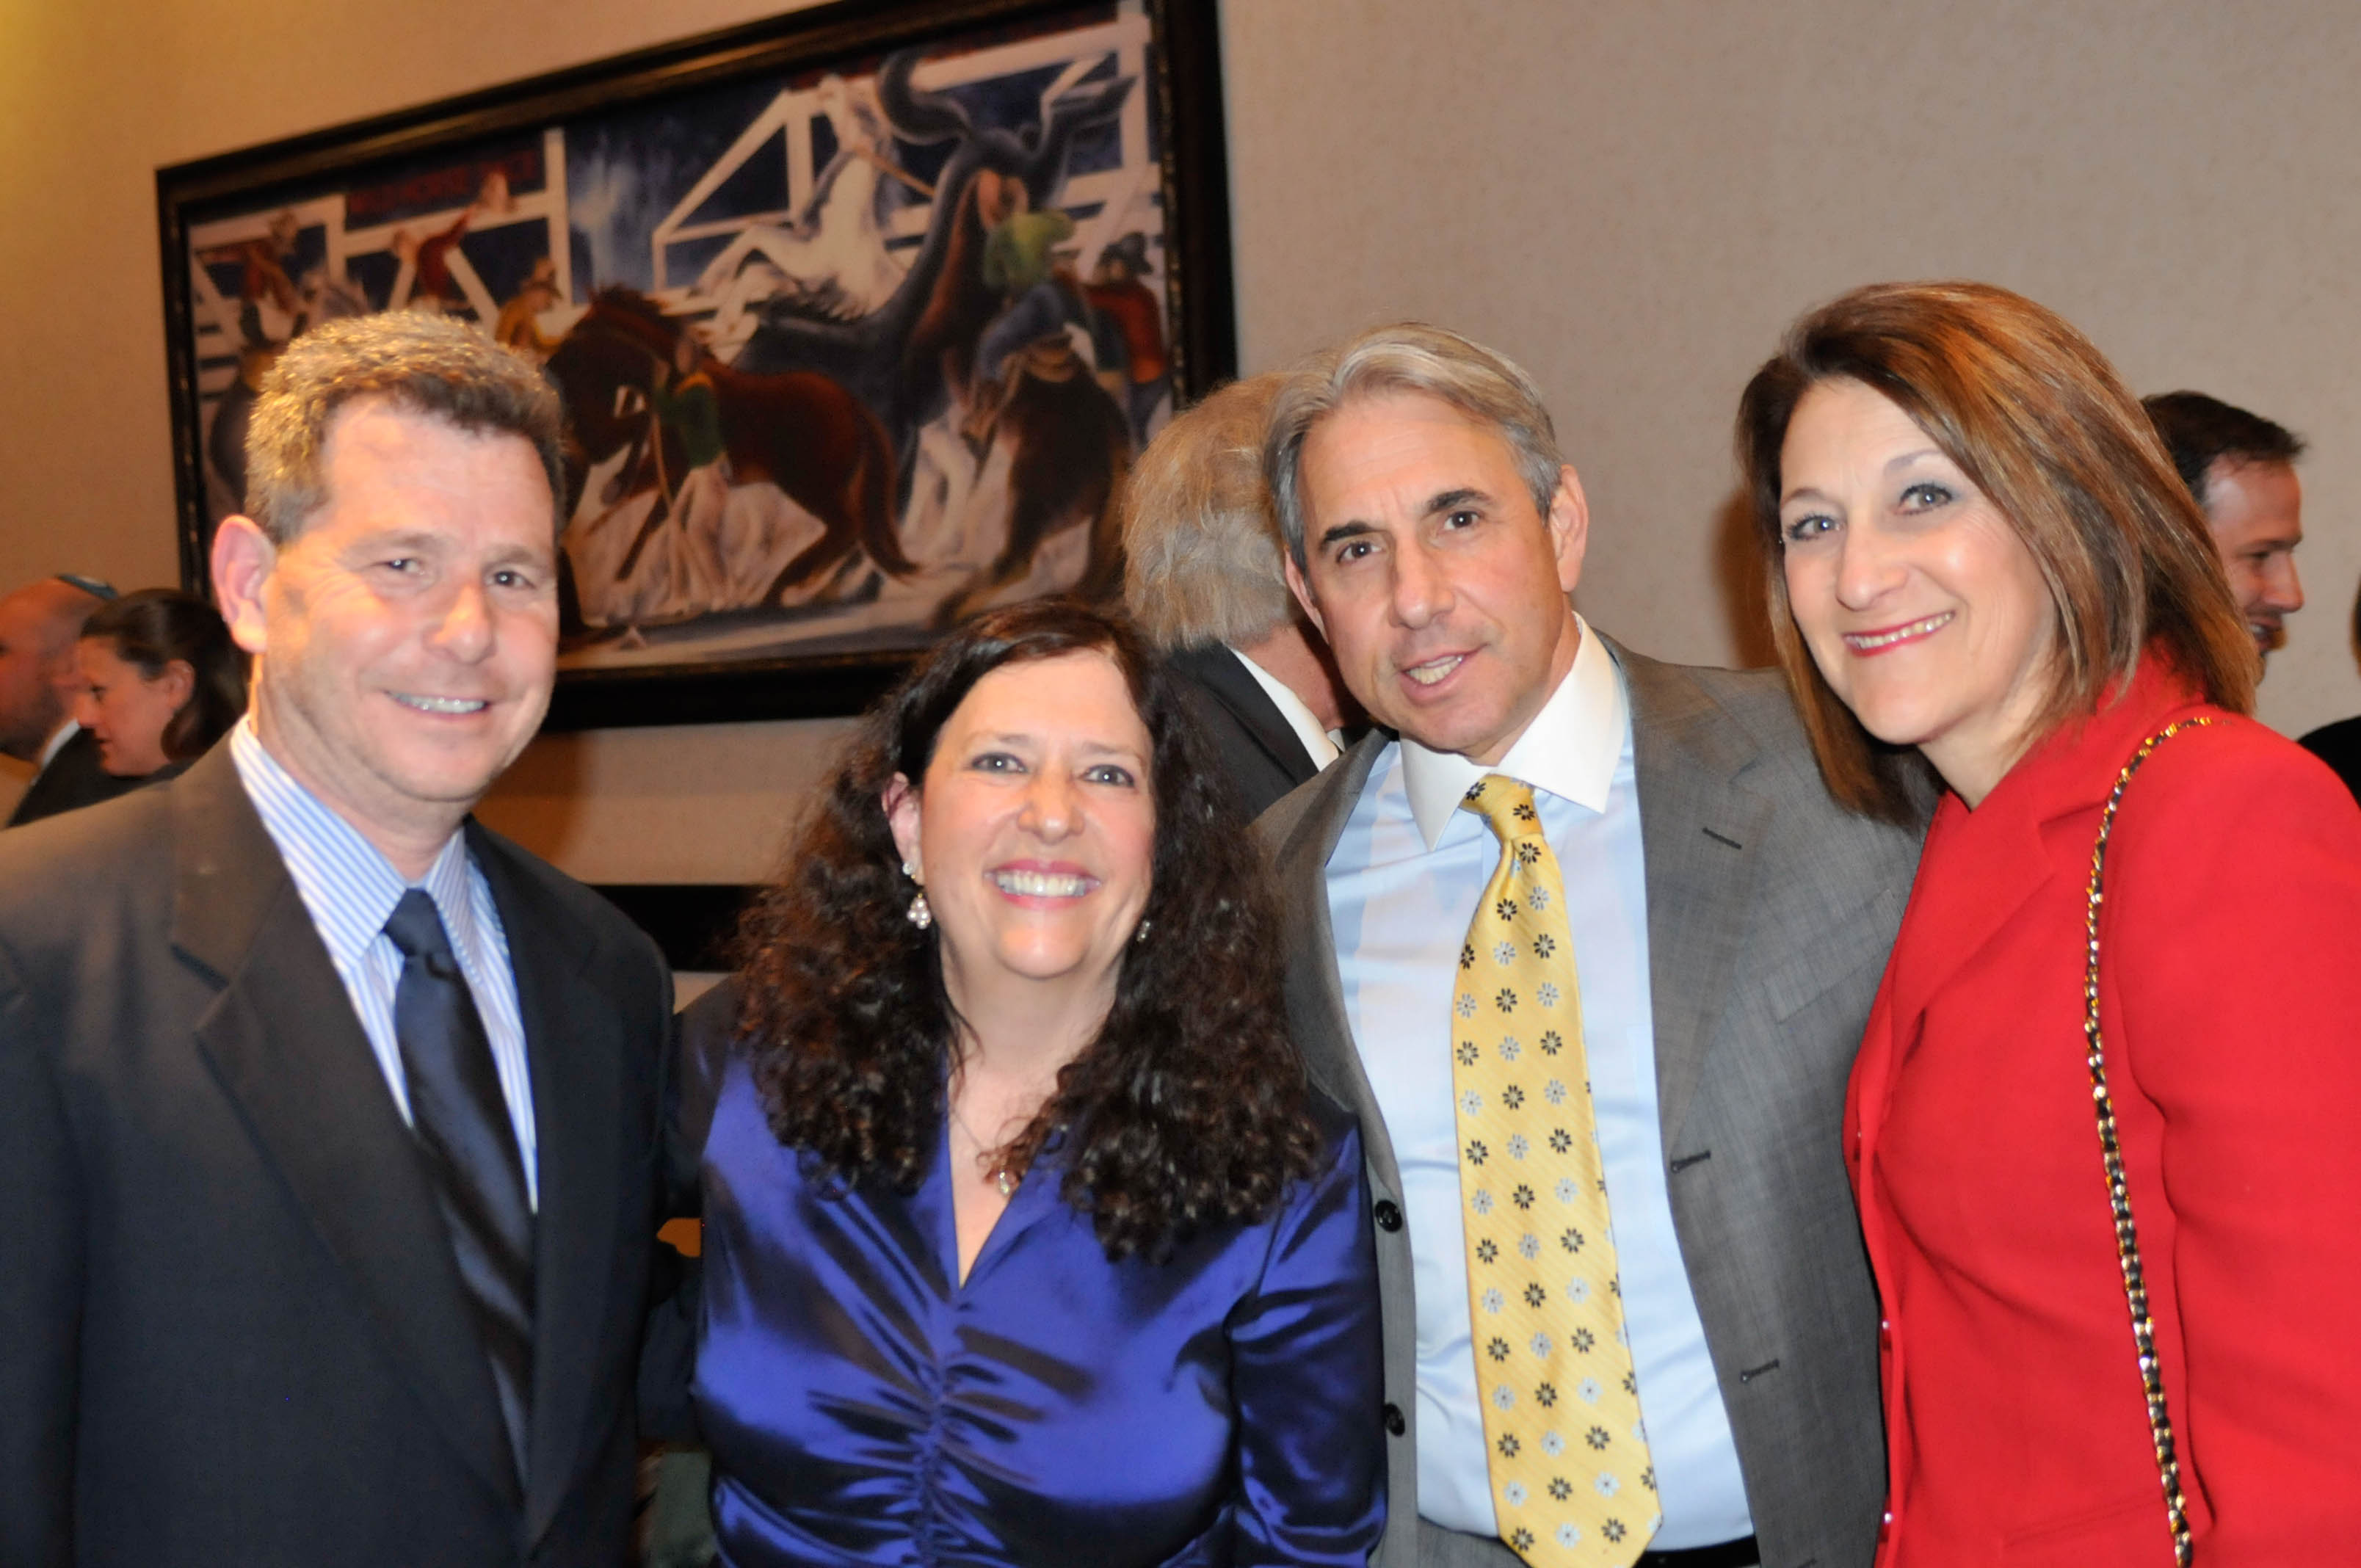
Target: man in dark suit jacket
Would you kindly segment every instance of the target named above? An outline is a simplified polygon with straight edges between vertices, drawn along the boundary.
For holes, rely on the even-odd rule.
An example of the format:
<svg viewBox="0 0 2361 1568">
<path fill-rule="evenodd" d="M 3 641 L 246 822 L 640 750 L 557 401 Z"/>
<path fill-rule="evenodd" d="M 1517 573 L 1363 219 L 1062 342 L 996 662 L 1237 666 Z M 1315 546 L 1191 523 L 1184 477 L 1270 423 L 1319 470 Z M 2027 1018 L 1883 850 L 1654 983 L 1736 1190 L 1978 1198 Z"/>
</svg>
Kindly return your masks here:
<svg viewBox="0 0 2361 1568">
<path fill-rule="evenodd" d="M 1867 1568 L 1883 1491 L 1873 1295 L 1840 1156 L 1847 1072 L 1907 895 L 1917 836 L 1848 816 L 1829 797 L 1777 676 L 1667 666 L 1609 643 L 1571 610 L 1589 515 L 1530 378 L 1490 351 L 1431 327 L 1382 327 L 1308 363 L 1275 400 L 1268 455 L 1296 590 L 1378 729 L 1258 822 L 1282 888 L 1290 1021 L 1316 1082 L 1359 1115 L 1368 1154 L 1384 1311 L 1389 1516 L 1380 1568 L 1573 1564 Z M 1524 825 L 1513 833 L 1477 814 L 1494 792 Z M 1511 1246 L 1488 1238 L 1497 1184 Z M 1611 1414 L 1620 1383 L 1645 1421 Z M 1605 1240 L 1615 1248 L 1595 1285 L 1586 1275 Z"/>
<path fill-rule="evenodd" d="M 1334 759 L 1351 706 L 1323 641 L 1298 610 L 1285 583 L 1277 520 L 1261 466 L 1261 444 L 1271 395 L 1281 378 L 1268 375 L 1224 387 L 1170 422 L 1134 466 L 1124 496 L 1126 609 L 1153 642 L 1166 651 L 1191 685 L 1196 709 L 1248 815 L 1256 816 Z"/>
<path fill-rule="evenodd" d="M 121 777 L 106 773 L 101 764 L 99 745 L 94 736 L 69 719 L 70 731 L 55 738 L 55 747 L 39 764 L 39 768 L 4 825 L 14 828 L 114 798 L 138 787 L 148 780 L 141 776 Z"/>
<path fill-rule="evenodd" d="M 0 753 L 35 764 L 36 773 L 4 825 L 14 827 L 116 796 L 145 782 L 137 778 L 117 778 L 102 769 L 96 740 L 72 720 L 71 694 L 81 686 L 75 649 L 82 622 L 114 590 L 91 579 L 60 576 L 29 585 L 0 599 Z"/>
<path fill-rule="evenodd" d="M 0 839 L 0 1561 L 12 1565 L 615 1564 L 629 1552 L 636 1440 L 632 1380 L 649 1282 L 668 980 L 653 945 L 588 892 L 469 819 L 471 806 L 537 729 L 555 672 L 559 412 L 534 369 L 457 322 L 412 313 L 330 323 L 300 339 L 275 367 L 254 416 L 254 517 L 224 521 L 212 557 L 216 595 L 258 671 L 253 716 L 178 781 Z"/>
</svg>

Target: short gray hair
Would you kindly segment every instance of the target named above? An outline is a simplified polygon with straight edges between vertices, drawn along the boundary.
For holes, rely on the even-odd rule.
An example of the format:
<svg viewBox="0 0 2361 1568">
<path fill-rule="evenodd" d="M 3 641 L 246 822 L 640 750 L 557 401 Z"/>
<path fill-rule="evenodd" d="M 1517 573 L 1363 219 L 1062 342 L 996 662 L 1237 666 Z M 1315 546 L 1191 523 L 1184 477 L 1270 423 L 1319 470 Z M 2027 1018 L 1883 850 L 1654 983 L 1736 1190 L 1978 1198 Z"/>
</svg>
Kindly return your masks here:
<svg viewBox="0 0 2361 1568">
<path fill-rule="evenodd" d="M 329 425 L 337 410 L 357 399 L 384 398 L 403 410 L 438 418 L 471 433 L 510 433 L 533 445 L 552 488 L 554 529 L 566 491 L 563 464 L 564 417 L 557 393 L 532 361 L 498 345 L 482 329 L 457 318 L 420 311 L 399 311 L 329 321 L 302 334 L 282 351 L 262 382 L 247 432 L 247 510 L 276 545 L 291 543 L 326 499 L 323 456 Z"/>
<path fill-rule="evenodd" d="M 1525 371 L 1503 356 L 1456 334 L 1421 323 L 1408 322 L 1370 329 L 1337 346 L 1316 354 L 1290 372 L 1273 404 L 1265 450 L 1265 465 L 1286 547 L 1300 569 L 1304 565 L 1306 524 L 1301 485 L 1301 452 L 1307 438 L 1321 422 L 1355 400 L 1394 393 L 1413 393 L 1436 399 L 1506 440 L 1538 510 L 1546 518 L 1560 481 L 1564 460 L 1539 389 Z"/>
<path fill-rule="evenodd" d="M 1139 456 L 1126 481 L 1122 505 L 1126 609 L 1149 641 L 1166 651 L 1217 641 L 1234 647 L 1251 646 L 1290 621 L 1295 609 L 1284 576 L 1278 523 L 1263 467 L 1264 437 L 1272 400 L 1286 377 L 1268 373 L 1223 387 L 1172 420 Z"/>
</svg>

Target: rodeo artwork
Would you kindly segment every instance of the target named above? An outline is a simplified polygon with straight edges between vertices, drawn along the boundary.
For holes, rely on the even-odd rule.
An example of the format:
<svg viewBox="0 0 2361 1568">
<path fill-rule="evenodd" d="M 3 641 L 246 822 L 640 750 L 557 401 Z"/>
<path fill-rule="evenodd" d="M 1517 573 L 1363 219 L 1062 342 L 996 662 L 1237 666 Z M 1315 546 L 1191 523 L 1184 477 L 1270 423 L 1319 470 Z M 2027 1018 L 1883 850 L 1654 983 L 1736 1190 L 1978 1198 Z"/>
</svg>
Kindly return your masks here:
<svg viewBox="0 0 2361 1568">
<path fill-rule="evenodd" d="M 542 362 L 567 409 L 571 440 L 562 533 L 564 664 L 577 669 L 907 648 L 981 608 L 1054 591 L 1110 592 L 1121 576 L 1113 504 L 1130 459 L 1170 412 L 1165 209 L 1148 90 L 1149 24 L 1135 5 L 1100 6 L 1033 31 L 898 52 L 851 70 L 711 87 L 473 143 L 444 159 L 191 225 L 191 269 L 210 525 L 243 505 L 245 427 L 262 373 L 293 335 L 336 315 L 403 308 L 463 314 Z"/>
</svg>

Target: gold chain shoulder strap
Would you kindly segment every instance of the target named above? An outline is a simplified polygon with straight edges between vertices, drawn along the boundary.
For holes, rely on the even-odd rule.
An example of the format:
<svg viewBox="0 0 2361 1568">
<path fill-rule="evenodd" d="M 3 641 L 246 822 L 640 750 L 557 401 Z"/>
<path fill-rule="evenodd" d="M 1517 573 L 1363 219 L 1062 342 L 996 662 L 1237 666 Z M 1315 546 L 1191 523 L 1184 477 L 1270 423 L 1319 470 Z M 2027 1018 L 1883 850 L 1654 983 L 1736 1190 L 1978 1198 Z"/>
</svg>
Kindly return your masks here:
<svg viewBox="0 0 2361 1568">
<path fill-rule="evenodd" d="M 2088 1067 L 2118 1252 L 2152 1438 L 2177 1563 L 2187 1568 L 2193 1553 L 2176 1448 L 2154 1340 L 2154 1332 L 2104 1059 L 2100 1007 L 2100 916 L 2104 895 L 2104 866 L 2109 839 L 2121 800 L 2137 770 L 2158 747 L 2185 729 L 2218 722 L 2211 717 L 2173 721 L 2147 738 L 2122 769 L 2103 808 L 2092 852 L 2086 916 L 2085 1032 Z"/>
</svg>

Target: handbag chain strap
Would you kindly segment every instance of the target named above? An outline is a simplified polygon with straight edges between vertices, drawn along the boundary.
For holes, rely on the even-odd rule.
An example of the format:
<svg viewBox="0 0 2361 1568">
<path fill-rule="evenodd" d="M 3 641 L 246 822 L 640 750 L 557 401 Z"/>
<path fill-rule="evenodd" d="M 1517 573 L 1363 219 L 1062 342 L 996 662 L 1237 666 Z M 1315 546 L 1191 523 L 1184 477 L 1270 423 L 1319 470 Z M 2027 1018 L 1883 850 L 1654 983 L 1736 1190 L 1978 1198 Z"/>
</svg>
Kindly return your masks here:
<svg viewBox="0 0 2361 1568">
<path fill-rule="evenodd" d="M 2121 771 L 2103 808 L 2092 852 L 2086 916 L 2085 1032 L 2088 1067 L 2117 1247 L 2152 1438 L 2177 1564 L 2189 1568 L 2192 1549 L 2178 1456 L 2155 1343 L 2154 1330 L 2106 1069 L 2102 1035 L 2100 994 L 2100 928 L 2107 846 L 2119 806 L 2136 773 L 2156 748 L 2185 729 L 2216 723 L 2214 718 L 2200 717 L 2170 722 L 2147 738 Z"/>
</svg>

